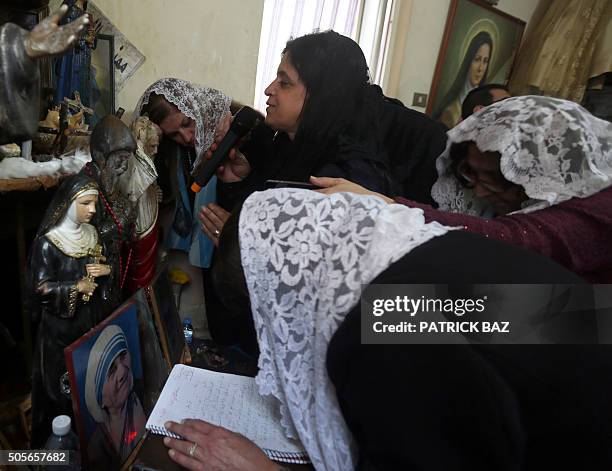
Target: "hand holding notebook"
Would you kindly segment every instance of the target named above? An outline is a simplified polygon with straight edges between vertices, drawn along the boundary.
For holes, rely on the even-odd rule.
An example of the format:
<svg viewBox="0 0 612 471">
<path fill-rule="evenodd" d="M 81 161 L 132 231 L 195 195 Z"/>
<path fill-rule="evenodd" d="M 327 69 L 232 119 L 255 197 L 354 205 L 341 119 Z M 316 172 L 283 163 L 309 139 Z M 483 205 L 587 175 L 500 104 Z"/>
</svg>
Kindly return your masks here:
<svg viewBox="0 0 612 471">
<path fill-rule="evenodd" d="M 203 464 L 212 469 L 228 469 L 246 471 L 278 471 L 278 464 L 271 461 L 265 453 L 251 441 L 243 436 L 225 429 L 197 419 L 187 419 L 181 424 L 169 421 L 166 425 L 167 429 L 183 437 L 184 441 L 165 436 L 164 443 L 170 450 L 171 459 L 185 468 L 190 469 L 200 469 Z"/>
<path fill-rule="evenodd" d="M 280 421 L 278 405 L 274 398 L 260 396 L 254 378 L 226 374 L 177 364 L 173 369 L 146 425 L 147 429 L 156 433 L 177 438 L 182 438 L 177 434 L 165 429 L 165 423 L 169 421 L 180 422 L 185 419 L 199 419 L 243 435 L 252 441 L 265 452 L 267 456 L 274 460 L 295 463 L 307 463 L 308 459 L 300 443 L 285 437 Z"/>
</svg>

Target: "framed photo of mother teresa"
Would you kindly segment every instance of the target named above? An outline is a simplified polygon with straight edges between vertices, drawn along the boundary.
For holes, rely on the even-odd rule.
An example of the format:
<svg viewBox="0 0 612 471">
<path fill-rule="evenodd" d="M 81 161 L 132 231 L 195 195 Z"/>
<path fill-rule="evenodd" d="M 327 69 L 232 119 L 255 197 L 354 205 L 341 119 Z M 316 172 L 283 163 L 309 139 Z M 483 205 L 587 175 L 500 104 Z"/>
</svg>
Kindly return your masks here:
<svg viewBox="0 0 612 471">
<path fill-rule="evenodd" d="M 443 39 L 430 92 L 427 113 L 434 119 L 442 122 L 449 128 L 454 127 L 461 119 L 461 104 L 469 92 L 476 87 L 490 83 L 507 84 L 525 26 L 525 22 L 498 10 L 480 0 L 451 0 Z"/>
<path fill-rule="evenodd" d="M 69 374 L 74 414 L 80 441 L 82 458 L 88 469 L 120 469 L 137 446 L 145 430 L 146 417 L 142 404 L 143 369 L 141 363 L 137 309 L 135 303 L 131 302 L 125 304 L 114 313 L 64 350 Z"/>
</svg>

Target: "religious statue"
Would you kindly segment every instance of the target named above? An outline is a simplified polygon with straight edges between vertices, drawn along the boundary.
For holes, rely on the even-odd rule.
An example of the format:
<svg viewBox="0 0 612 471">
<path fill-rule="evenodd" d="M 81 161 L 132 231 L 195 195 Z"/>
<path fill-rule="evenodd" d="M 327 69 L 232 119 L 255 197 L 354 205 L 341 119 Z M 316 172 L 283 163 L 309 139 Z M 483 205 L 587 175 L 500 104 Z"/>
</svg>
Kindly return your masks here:
<svg viewBox="0 0 612 471">
<path fill-rule="evenodd" d="M 93 179 L 84 175 L 75 175 L 66 180 L 56 192 L 41 223 L 31 249 L 28 267 L 29 308 L 34 322 L 39 323 L 33 367 L 32 402 L 32 448 L 41 448 L 51 432 L 51 422 L 54 417 L 61 414 L 72 415 L 72 402 L 69 394 L 61 380 L 67 371 L 63 350 L 106 317 L 110 293 L 108 278 L 112 267 L 104 263 L 104 246 L 95 227 L 90 223 L 95 213 L 99 194 L 99 186 Z"/>
<path fill-rule="evenodd" d="M 95 46 L 95 34 L 91 23 L 86 32 L 76 43 L 74 48 L 55 61 L 55 75 L 57 79 L 55 85 L 56 89 L 55 94 L 55 104 L 63 103 L 64 98 L 73 96 L 74 92 L 79 92 L 84 105 L 89 107 L 92 93 L 91 66 L 91 51 Z M 86 12 L 88 2 L 85 0 L 64 0 L 64 5 L 68 5 L 68 11 L 66 15 L 62 20 L 62 24 L 69 24 L 81 16 Z"/>
<path fill-rule="evenodd" d="M 120 178 L 128 169 L 128 162 L 132 159 L 137 148 L 137 144 L 128 127 L 119 118 L 109 115 L 102 119 L 93 129 L 90 140 L 91 160 L 80 172 L 95 179 L 100 187 L 98 210 L 93 222 L 99 232 L 102 241 L 107 250 L 106 256 L 112 270 L 108 280 L 111 287 L 110 302 L 107 309 L 113 310 L 125 299 L 122 294 L 133 255 L 133 242 L 135 238 L 135 217 L 134 205 L 122 192 L 119 184 Z"/>
<path fill-rule="evenodd" d="M 157 173 L 153 159 L 157 153 L 161 133 L 161 129 L 146 117 L 139 117 L 132 123 L 131 130 L 137 142 L 137 148 L 132 158 L 128 161 L 128 170 L 120 177 L 119 186 L 121 193 L 136 205 L 136 240 L 133 253 L 132 262 L 128 275 L 127 287 L 130 292 L 147 285 L 152 281 L 156 267 L 159 230 L 157 224 L 160 196 L 160 190 L 156 183 Z"/>
<path fill-rule="evenodd" d="M 36 135 L 38 122 L 40 90 L 38 65 L 35 61 L 40 58 L 63 53 L 78 39 L 78 35 L 89 22 L 88 16 L 81 16 L 65 26 L 57 26 L 60 20 L 68 10 L 67 6 L 62 6 L 59 10 L 42 21 L 30 32 L 11 23 L 0 25 L 0 144 L 30 140 Z"/>
</svg>

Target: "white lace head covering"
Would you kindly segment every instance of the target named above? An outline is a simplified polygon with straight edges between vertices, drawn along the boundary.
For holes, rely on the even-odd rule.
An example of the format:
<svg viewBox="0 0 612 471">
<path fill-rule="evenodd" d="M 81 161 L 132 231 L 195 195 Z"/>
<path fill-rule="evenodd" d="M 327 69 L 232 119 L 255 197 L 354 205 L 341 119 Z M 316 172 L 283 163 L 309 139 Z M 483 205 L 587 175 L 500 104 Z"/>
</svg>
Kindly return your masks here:
<svg viewBox="0 0 612 471">
<path fill-rule="evenodd" d="M 81 258 L 87 255 L 89 250 L 94 248 L 98 241 L 98 234 L 96 228 L 90 224 L 79 222 L 77 216 L 77 199 L 84 196 L 95 195 L 99 195 L 98 188 L 86 188 L 75 194 L 66 213 L 59 223 L 45 234 L 48 239 L 60 250 L 66 255 L 75 258 Z"/>
<path fill-rule="evenodd" d="M 439 177 L 432 189 L 432 197 L 443 210 L 481 215 L 485 204 L 473 197 L 472 190 L 461 187 L 450 167 L 450 145 L 472 140 L 481 151 L 492 151 L 501 153 L 500 165 L 503 176 L 509 181 L 522 186 L 530 200 L 526 201 L 519 212 L 529 212 L 557 204 L 575 197 L 586 198 L 612 185 L 612 123 L 596 118 L 575 102 L 543 96 L 524 96 L 511 98 L 489 105 L 448 131 L 448 146 L 438 159 L 437 166 Z"/>
<path fill-rule="evenodd" d="M 348 313 L 359 301 L 362 288 L 390 265 L 414 248 L 431 239 L 447 232 L 448 228 L 434 222 L 426 225 L 422 210 L 399 205 L 388 205 L 378 198 L 347 193 L 340 193 L 327 196 L 312 191 L 295 189 L 277 189 L 252 194 L 244 203 L 239 222 L 240 251 L 260 350 L 258 375 L 256 379 L 261 395 L 272 395 L 280 401 L 283 427 L 289 437 L 299 437 L 317 470 L 353 470 L 355 465 L 355 450 L 326 370 L 326 354 L 330 339 Z"/>
<path fill-rule="evenodd" d="M 196 158 L 195 166 L 199 162 L 202 152 L 208 150 L 213 141 L 215 129 L 222 118 L 230 112 L 231 98 L 221 92 L 211 88 L 201 86 L 184 80 L 173 78 L 164 78 L 157 81 L 147 88 L 136 105 L 134 113 L 135 118 L 141 115 L 143 107 L 147 104 L 152 93 L 162 95 L 179 109 L 179 111 L 196 122 Z"/>
</svg>

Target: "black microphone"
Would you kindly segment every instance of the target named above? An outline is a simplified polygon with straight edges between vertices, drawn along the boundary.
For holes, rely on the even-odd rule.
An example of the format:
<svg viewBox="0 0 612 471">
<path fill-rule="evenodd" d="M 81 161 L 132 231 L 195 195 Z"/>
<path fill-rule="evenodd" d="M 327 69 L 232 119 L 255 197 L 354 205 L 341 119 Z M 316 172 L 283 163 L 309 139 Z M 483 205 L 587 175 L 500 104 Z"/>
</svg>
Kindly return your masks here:
<svg viewBox="0 0 612 471">
<path fill-rule="evenodd" d="M 226 157 L 231 149 L 235 146 L 237 142 L 256 126 L 261 120 L 261 114 L 255 110 L 247 106 L 243 106 L 236 114 L 227 133 L 214 152 L 209 160 L 204 160 L 193 172 L 194 182 L 191 187 L 192 191 L 197 193 L 207 184 Z"/>
</svg>

